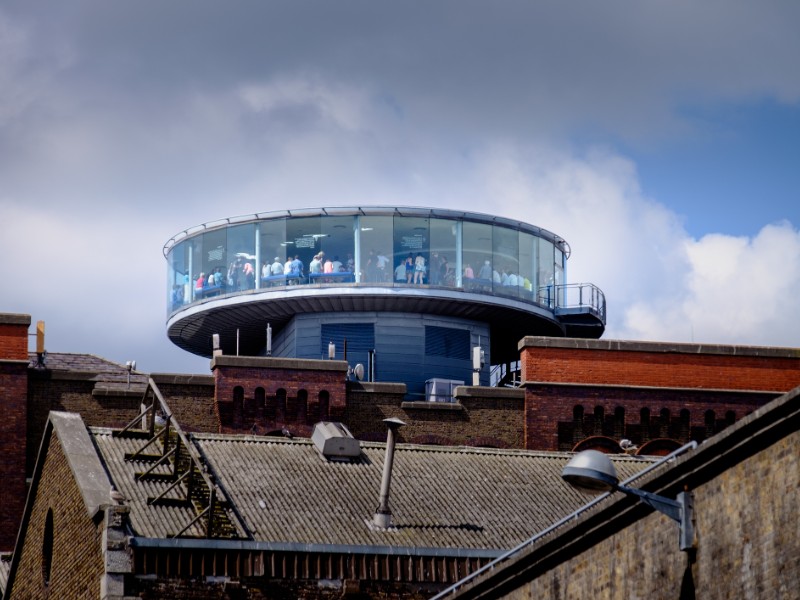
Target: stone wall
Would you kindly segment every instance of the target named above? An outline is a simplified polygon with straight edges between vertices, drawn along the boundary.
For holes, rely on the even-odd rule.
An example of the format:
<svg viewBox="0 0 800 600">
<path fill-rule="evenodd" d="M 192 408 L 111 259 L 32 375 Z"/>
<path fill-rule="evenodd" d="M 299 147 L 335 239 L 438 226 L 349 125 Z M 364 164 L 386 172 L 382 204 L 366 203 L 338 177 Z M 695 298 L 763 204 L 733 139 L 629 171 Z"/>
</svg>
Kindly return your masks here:
<svg viewBox="0 0 800 600">
<path fill-rule="evenodd" d="M 799 387 L 757 411 L 701 445 L 658 467 L 632 485 L 672 498 L 685 488 L 693 493 L 696 547 L 686 552 L 679 550 L 679 525 L 630 496 L 617 492 L 574 516 L 550 534 L 533 539 L 525 548 L 495 566 L 488 575 L 461 582 L 453 598 L 565 599 L 569 598 L 722 600 L 727 599 L 795 598 L 800 585 L 800 391 Z"/>
<path fill-rule="evenodd" d="M 523 443 L 523 414 L 524 392 L 518 389 L 462 386 L 456 388 L 456 402 L 403 402 L 405 387 L 399 384 L 353 384 L 348 391 L 348 402 L 345 422 L 357 438 L 370 441 L 385 441 L 387 429 L 381 420 L 392 417 L 398 418 L 407 424 L 399 430 L 399 441 L 409 443 L 448 445 L 486 446 L 501 448 L 521 448 Z"/>
<path fill-rule="evenodd" d="M 25 536 L 25 543 L 15 578 L 12 598 L 31 600 L 49 598 L 100 598 L 100 580 L 104 572 L 102 548 L 102 521 L 95 523 L 88 515 L 83 498 L 74 478 L 60 443 L 54 434 L 50 438 L 45 462 L 42 469 L 36 501 L 32 508 Z M 43 551 L 49 543 L 45 538 L 45 526 L 48 510 L 52 510 L 52 561 L 50 569 L 50 585 L 45 585 L 43 575 Z"/>
</svg>

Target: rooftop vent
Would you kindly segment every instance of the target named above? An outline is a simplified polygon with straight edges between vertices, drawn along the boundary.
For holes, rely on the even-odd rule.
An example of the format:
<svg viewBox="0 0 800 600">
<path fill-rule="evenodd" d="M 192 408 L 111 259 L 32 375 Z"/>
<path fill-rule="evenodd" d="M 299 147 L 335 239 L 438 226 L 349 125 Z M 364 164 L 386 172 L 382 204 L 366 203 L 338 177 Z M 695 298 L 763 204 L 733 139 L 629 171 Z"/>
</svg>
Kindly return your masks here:
<svg viewBox="0 0 800 600">
<path fill-rule="evenodd" d="M 437 378 L 426 380 L 426 400 L 434 402 L 455 402 L 454 390 L 458 386 L 464 386 L 464 380 L 456 380 Z"/>
<path fill-rule="evenodd" d="M 337 422 L 327 422 L 323 421 L 316 424 L 312 436 L 312 441 L 319 452 L 326 458 L 333 461 L 349 461 L 359 457 L 361 451 L 359 442 L 347 428 L 344 424 Z"/>
</svg>

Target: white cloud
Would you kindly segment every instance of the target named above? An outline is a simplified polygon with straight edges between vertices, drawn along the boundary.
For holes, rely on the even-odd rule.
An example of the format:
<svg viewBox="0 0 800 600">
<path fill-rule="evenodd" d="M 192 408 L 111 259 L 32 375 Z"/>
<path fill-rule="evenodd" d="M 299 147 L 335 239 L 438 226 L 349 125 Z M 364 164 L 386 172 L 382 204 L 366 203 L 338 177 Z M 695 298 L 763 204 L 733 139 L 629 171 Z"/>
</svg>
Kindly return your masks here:
<svg viewBox="0 0 800 600">
<path fill-rule="evenodd" d="M 529 151 L 506 147 L 490 152 L 481 168 L 485 196 L 492 199 L 493 210 L 552 230 L 569 241 L 573 251 L 569 264 L 569 281 L 596 283 L 605 293 L 608 304 L 607 338 L 740 344 L 756 344 L 797 346 L 800 342 L 800 234 L 789 222 L 765 226 L 753 239 L 712 233 L 697 241 L 686 234 L 678 217 L 663 205 L 642 195 L 633 163 L 608 151 L 595 151 L 580 157 L 541 148 Z"/>
</svg>

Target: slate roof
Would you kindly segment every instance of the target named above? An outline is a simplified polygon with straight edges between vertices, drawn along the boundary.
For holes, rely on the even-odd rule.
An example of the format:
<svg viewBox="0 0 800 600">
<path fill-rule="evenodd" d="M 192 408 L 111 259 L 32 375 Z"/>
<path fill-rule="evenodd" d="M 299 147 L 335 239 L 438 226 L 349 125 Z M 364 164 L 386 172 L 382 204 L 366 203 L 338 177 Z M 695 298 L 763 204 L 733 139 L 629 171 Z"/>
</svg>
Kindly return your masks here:
<svg viewBox="0 0 800 600">
<path fill-rule="evenodd" d="M 143 392 L 148 380 L 148 374 L 132 371 L 130 375 L 130 388 L 128 384 L 128 370 L 125 366 L 91 354 L 47 352 L 45 359 L 45 367 L 49 370 L 54 372 L 78 374 L 86 375 L 88 379 L 96 382 L 100 387 L 110 389 L 135 389 Z M 37 353 L 29 353 L 29 366 L 34 369 L 37 364 Z"/>
<path fill-rule="evenodd" d="M 370 524 L 378 504 L 386 444 L 361 442 L 362 454 L 356 463 L 330 462 L 319 454 L 311 440 L 256 436 L 196 434 L 190 437 L 204 459 L 220 490 L 234 504 L 228 512 L 241 537 L 264 543 L 483 549 L 504 550 L 514 547 L 587 503 L 590 497 L 578 493 L 561 480 L 560 472 L 571 454 L 458 447 L 444 447 L 397 444 L 390 497 L 394 528 L 378 529 Z M 142 465 L 125 461 L 124 455 L 142 447 L 142 440 L 113 437 L 109 429 L 89 429 L 114 485 L 126 496 L 135 536 L 161 539 L 175 534 L 196 515 L 189 507 L 149 506 L 146 501 L 164 491 L 170 484 L 158 481 L 136 482 L 133 473 L 144 470 Z M 651 464 L 652 459 L 619 455 L 613 459 L 622 480 Z M 202 535 L 198 527 L 187 533 Z"/>
</svg>

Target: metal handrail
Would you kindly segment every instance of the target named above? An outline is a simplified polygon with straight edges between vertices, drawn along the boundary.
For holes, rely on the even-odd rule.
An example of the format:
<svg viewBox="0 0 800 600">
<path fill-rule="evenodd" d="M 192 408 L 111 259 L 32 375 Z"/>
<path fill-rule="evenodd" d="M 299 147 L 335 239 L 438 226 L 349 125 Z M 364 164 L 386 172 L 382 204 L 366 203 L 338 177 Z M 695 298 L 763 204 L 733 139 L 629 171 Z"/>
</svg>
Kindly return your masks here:
<svg viewBox="0 0 800 600">
<path fill-rule="evenodd" d="M 154 380 L 148 377 L 148 384 L 143 397 L 143 405 L 148 399 L 148 395 L 152 393 L 153 401 L 145 410 L 119 432 L 115 432 L 114 436 L 122 436 L 132 429 L 133 425 L 149 414 L 149 425 L 150 439 L 132 455 L 129 460 L 135 460 L 143 451 L 159 438 L 163 436 L 162 455 L 159 460 L 136 479 L 141 479 L 151 472 L 158 466 L 164 464 L 172 455 L 176 463 L 180 455 L 181 447 L 185 448 L 190 462 L 188 472 L 196 472 L 201 478 L 209 492 L 209 505 L 185 526 L 175 537 L 179 536 L 206 514 L 213 514 L 213 505 L 218 504 L 217 495 L 217 487 L 212 481 L 204 466 L 204 461 L 176 420 Z M 155 430 L 155 419 L 158 408 L 165 417 L 165 427 L 156 434 Z M 240 527 L 248 537 L 253 538 L 238 511 L 234 511 Z M 178 439 L 175 449 L 169 450 L 169 437 L 170 427 Z M 213 537 L 212 516 L 210 516 L 206 527 L 207 537 Z M 224 490 L 220 488 L 219 491 L 227 504 L 231 505 L 230 500 Z M 177 474 L 177 463 L 174 474 Z M 192 475 L 190 482 L 194 480 Z M 181 477 L 179 482 L 185 478 Z"/>
</svg>

